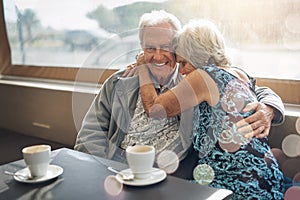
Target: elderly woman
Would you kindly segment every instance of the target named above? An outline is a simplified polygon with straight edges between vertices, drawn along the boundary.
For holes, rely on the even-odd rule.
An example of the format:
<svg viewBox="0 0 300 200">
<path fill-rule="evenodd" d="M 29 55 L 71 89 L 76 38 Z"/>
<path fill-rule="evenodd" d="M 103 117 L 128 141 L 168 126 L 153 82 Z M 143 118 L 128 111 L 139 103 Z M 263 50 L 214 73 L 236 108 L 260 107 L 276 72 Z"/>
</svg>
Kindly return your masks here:
<svg viewBox="0 0 300 200">
<path fill-rule="evenodd" d="M 175 41 L 176 47 L 177 61 L 180 65 L 180 71 L 187 76 L 174 88 L 158 96 L 149 77 L 149 71 L 146 65 L 138 67 L 141 90 L 141 96 L 145 110 L 152 117 L 164 117 L 177 115 L 190 108 L 194 108 L 193 131 L 193 145 L 199 156 L 198 166 L 194 170 L 194 177 L 197 182 L 207 184 L 214 187 L 230 189 L 234 192 L 233 199 L 283 199 L 283 175 L 279 168 L 276 160 L 270 150 L 267 138 L 259 139 L 249 134 L 243 135 L 237 131 L 236 122 L 252 114 L 252 112 L 242 113 L 243 108 L 249 103 L 258 101 L 254 92 L 255 80 L 238 68 L 232 67 L 226 53 L 226 48 L 223 36 L 212 22 L 205 20 L 194 20 L 184 26 Z M 200 180 L 204 173 L 206 180 Z M 200 172 L 203 168 L 207 172 Z"/>
</svg>

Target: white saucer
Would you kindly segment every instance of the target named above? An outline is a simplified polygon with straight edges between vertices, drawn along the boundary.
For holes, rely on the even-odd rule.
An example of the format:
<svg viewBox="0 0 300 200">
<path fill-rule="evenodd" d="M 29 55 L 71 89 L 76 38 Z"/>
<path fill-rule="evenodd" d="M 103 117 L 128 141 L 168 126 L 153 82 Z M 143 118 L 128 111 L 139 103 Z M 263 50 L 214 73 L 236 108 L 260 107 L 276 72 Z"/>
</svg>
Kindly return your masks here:
<svg viewBox="0 0 300 200">
<path fill-rule="evenodd" d="M 63 173 L 63 168 L 59 166 L 55 165 L 49 165 L 48 170 L 46 175 L 42 177 L 32 178 L 34 179 L 24 178 L 25 177 L 29 177 L 30 173 L 28 168 L 25 168 L 20 170 L 15 173 L 17 175 L 14 175 L 14 179 L 17 181 L 25 183 L 38 183 L 50 180 L 57 177 Z M 18 176 L 19 175 L 21 176 Z"/>
<path fill-rule="evenodd" d="M 117 181 L 126 185 L 135 186 L 144 186 L 154 184 L 160 182 L 166 178 L 167 176 L 166 172 L 162 170 L 157 168 L 153 168 L 153 171 L 150 177 L 145 179 L 136 179 L 129 181 L 127 181 L 123 180 L 120 174 L 117 174 L 116 177 Z M 119 173 L 132 173 L 130 169 L 124 169 L 126 170 L 123 170 Z"/>
</svg>

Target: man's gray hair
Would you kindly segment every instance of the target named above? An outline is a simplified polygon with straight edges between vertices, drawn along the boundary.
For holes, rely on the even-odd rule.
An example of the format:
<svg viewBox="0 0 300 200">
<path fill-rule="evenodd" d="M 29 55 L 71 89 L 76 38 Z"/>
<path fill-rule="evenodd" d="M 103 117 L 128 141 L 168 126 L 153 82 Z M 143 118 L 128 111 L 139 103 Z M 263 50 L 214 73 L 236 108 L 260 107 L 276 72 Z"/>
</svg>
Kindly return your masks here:
<svg viewBox="0 0 300 200">
<path fill-rule="evenodd" d="M 168 23 L 173 27 L 175 31 L 179 31 L 181 28 L 181 23 L 178 18 L 174 15 L 163 10 L 155 10 L 149 13 L 144 13 L 141 17 L 139 23 L 139 38 L 141 43 L 143 39 L 143 29 L 146 27 L 150 26 L 154 26 L 159 25 L 164 23 Z"/>
</svg>

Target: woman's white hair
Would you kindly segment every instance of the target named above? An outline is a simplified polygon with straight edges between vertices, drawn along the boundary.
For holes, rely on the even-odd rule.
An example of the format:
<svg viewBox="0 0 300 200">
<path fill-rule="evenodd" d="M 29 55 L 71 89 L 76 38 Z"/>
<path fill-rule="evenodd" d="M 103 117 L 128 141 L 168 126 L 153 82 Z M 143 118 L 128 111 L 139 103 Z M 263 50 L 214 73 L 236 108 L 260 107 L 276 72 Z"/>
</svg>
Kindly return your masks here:
<svg viewBox="0 0 300 200">
<path fill-rule="evenodd" d="M 155 10 L 151 12 L 143 14 L 140 19 L 139 24 L 139 38 L 141 43 L 143 40 L 143 31 L 145 27 L 154 26 L 166 23 L 168 23 L 173 27 L 175 31 L 179 31 L 181 28 L 181 24 L 178 18 L 174 15 L 163 10 Z"/>
<path fill-rule="evenodd" d="M 226 54 L 226 48 L 225 41 L 223 36 L 215 24 L 208 20 L 202 19 L 195 19 L 186 24 L 176 37 L 174 43 L 178 49 L 182 57 L 186 59 L 191 62 L 194 67 L 201 67 L 205 65 L 212 64 L 219 66 L 223 66 L 230 65 L 230 61 Z"/>
</svg>

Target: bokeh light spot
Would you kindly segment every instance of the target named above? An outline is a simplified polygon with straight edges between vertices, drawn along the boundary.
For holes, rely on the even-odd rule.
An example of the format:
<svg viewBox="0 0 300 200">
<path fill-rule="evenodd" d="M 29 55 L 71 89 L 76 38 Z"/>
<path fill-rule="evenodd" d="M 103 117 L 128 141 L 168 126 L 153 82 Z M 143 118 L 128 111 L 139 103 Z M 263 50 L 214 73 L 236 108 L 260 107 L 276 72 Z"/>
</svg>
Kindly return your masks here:
<svg viewBox="0 0 300 200">
<path fill-rule="evenodd" d="M 117 181 L 116 177 L 112 175 L 111 175 L 107 177 L 106 178 L 104 182 L 104 188 L 107 193 L 112 196 L 116 196 L 120 194 L 123 188 L 123 184 Z"/>
<path fill-rule="evenodd" d="M 276 159 L 278 163 L 280 168 L 282 168 L 283 164 L 288 158 L 283 152 L 281 149 L 277 148 L 272 148 L 271 151 Z"/>
<path fill-rule="evenodd" d="M 166 150 L 162 152 L 157 156 L 157 163 L 159 168 L 163 170 L 167 173 L 169 174 L 175 172 L 177 169 L 179 165 L 179 159 L 175 152 L 168 150 Z"/>
<path fill-rule="evenodd" d="M 213 181 L 215 174 L 213 168 L 206 164 L 200 164 L 196 166 L 193 171 L 193 176 L 195 180 L 196 181 L 200 184 L 203 185 L 207 185 Z"/>
<path fill-rule="evenodd" d="M 239 150 L 241 145 L 234 142 L 233 143 L 234 137 L 234 135 L 232 130 L 225 130 L 220 134 L 218 142 L 221 149 L 225 150 L 223 151 L 231 152 L 231 153 L 236 151 Z"/>
<path fill-rule="evenodd" d="M 233 133 L 229 130 L 223 130 L 219 137 L 219 141 L 223 143 L 229 143 L 231 142 L 233 137 Z"/>
<path fill-rule="evenodd" d="M 219 140 L 219 145 L 223 150 L 231 153 L 235 152 L 240 149 L 241 146 L 242 145 L 238 144 L 232 142 L 228 143 L 224 143 L 220 141 Z"/>
<path fill-rule="evenodd" d="M 244 92 L 236 92 L 236 90 L 245 90 L 245 86 L 241 84 L 240 83 L 240 82 L 234 79 L 227 84 L 225 93 L 221 101 L 221 105 L 224 110 L 224 111 L 229 112 L 236 111 L 240 112 L 245 107 L 246 103 L 246 99 L 247 97 L 243 95 L 240 95 Z"/>
<path fill-rule="evenodd" d="M 285 21 L 285 25 L 289 32 L 294 33 L 298 33 L 299 35 L 300 31 L 300 22 L 299 24 L 300 18 L 300 14 L 298 13 L 291 13 L 286 17 Z"/>
<path fill-rule="evenodd" d="M 293 180 L 293 184 L 299 186 L 300 186 L 300 172 L 298 172 L 298 173 L 294 175 Z"/>
<path fill-rule="evenodd" d="M 299 149 L 300 141 L 300 136 L 295 134 L 290 134 L 283 139 L 282 144 L 282 149 L 285 154 L 290 157 L 294 157 L 298 155 L 300 155 L 300 147 Z"/>
<path fill-rule="evenodd" d="M 290 158 L 286 160 L 283 164 L 282 169 L 283 174 L 288 177 L 292 179 L 293 179 L 293 178 L 296 174 L 300 172 L 300 161 L 299 157 L 295 157 L 297 158 Z"/>
<path fill-rule="evenodd" d="M 294 200 L 299 199 L 300 193 L 300 187 L 298 186 L 295 186 L 291 187 L 285 192 L 284 199 L 287 200 Z"/>
<path fill-rule="evenodd" d="M 283 34 L 282 39 L 284 47 L 288 49 L 288 50 L 299 51 L 300 49 L 299 44 L 295 43 L 295 40 L 299 40 L 299 34 L 296 33 L 286 32 L 284 33 Z M 283 72 L 286 74 L 287 74 L 287 72 Z"/>
<path fill-rule="evenodd" d="M 150 109 L 150 113 L 149 116 L 155 118 L 159 117 L 160 118 L 167 118 L 167 113 L 165 109 L 162 105 L 158 104 L 154 104 Z"/>
</svg>

